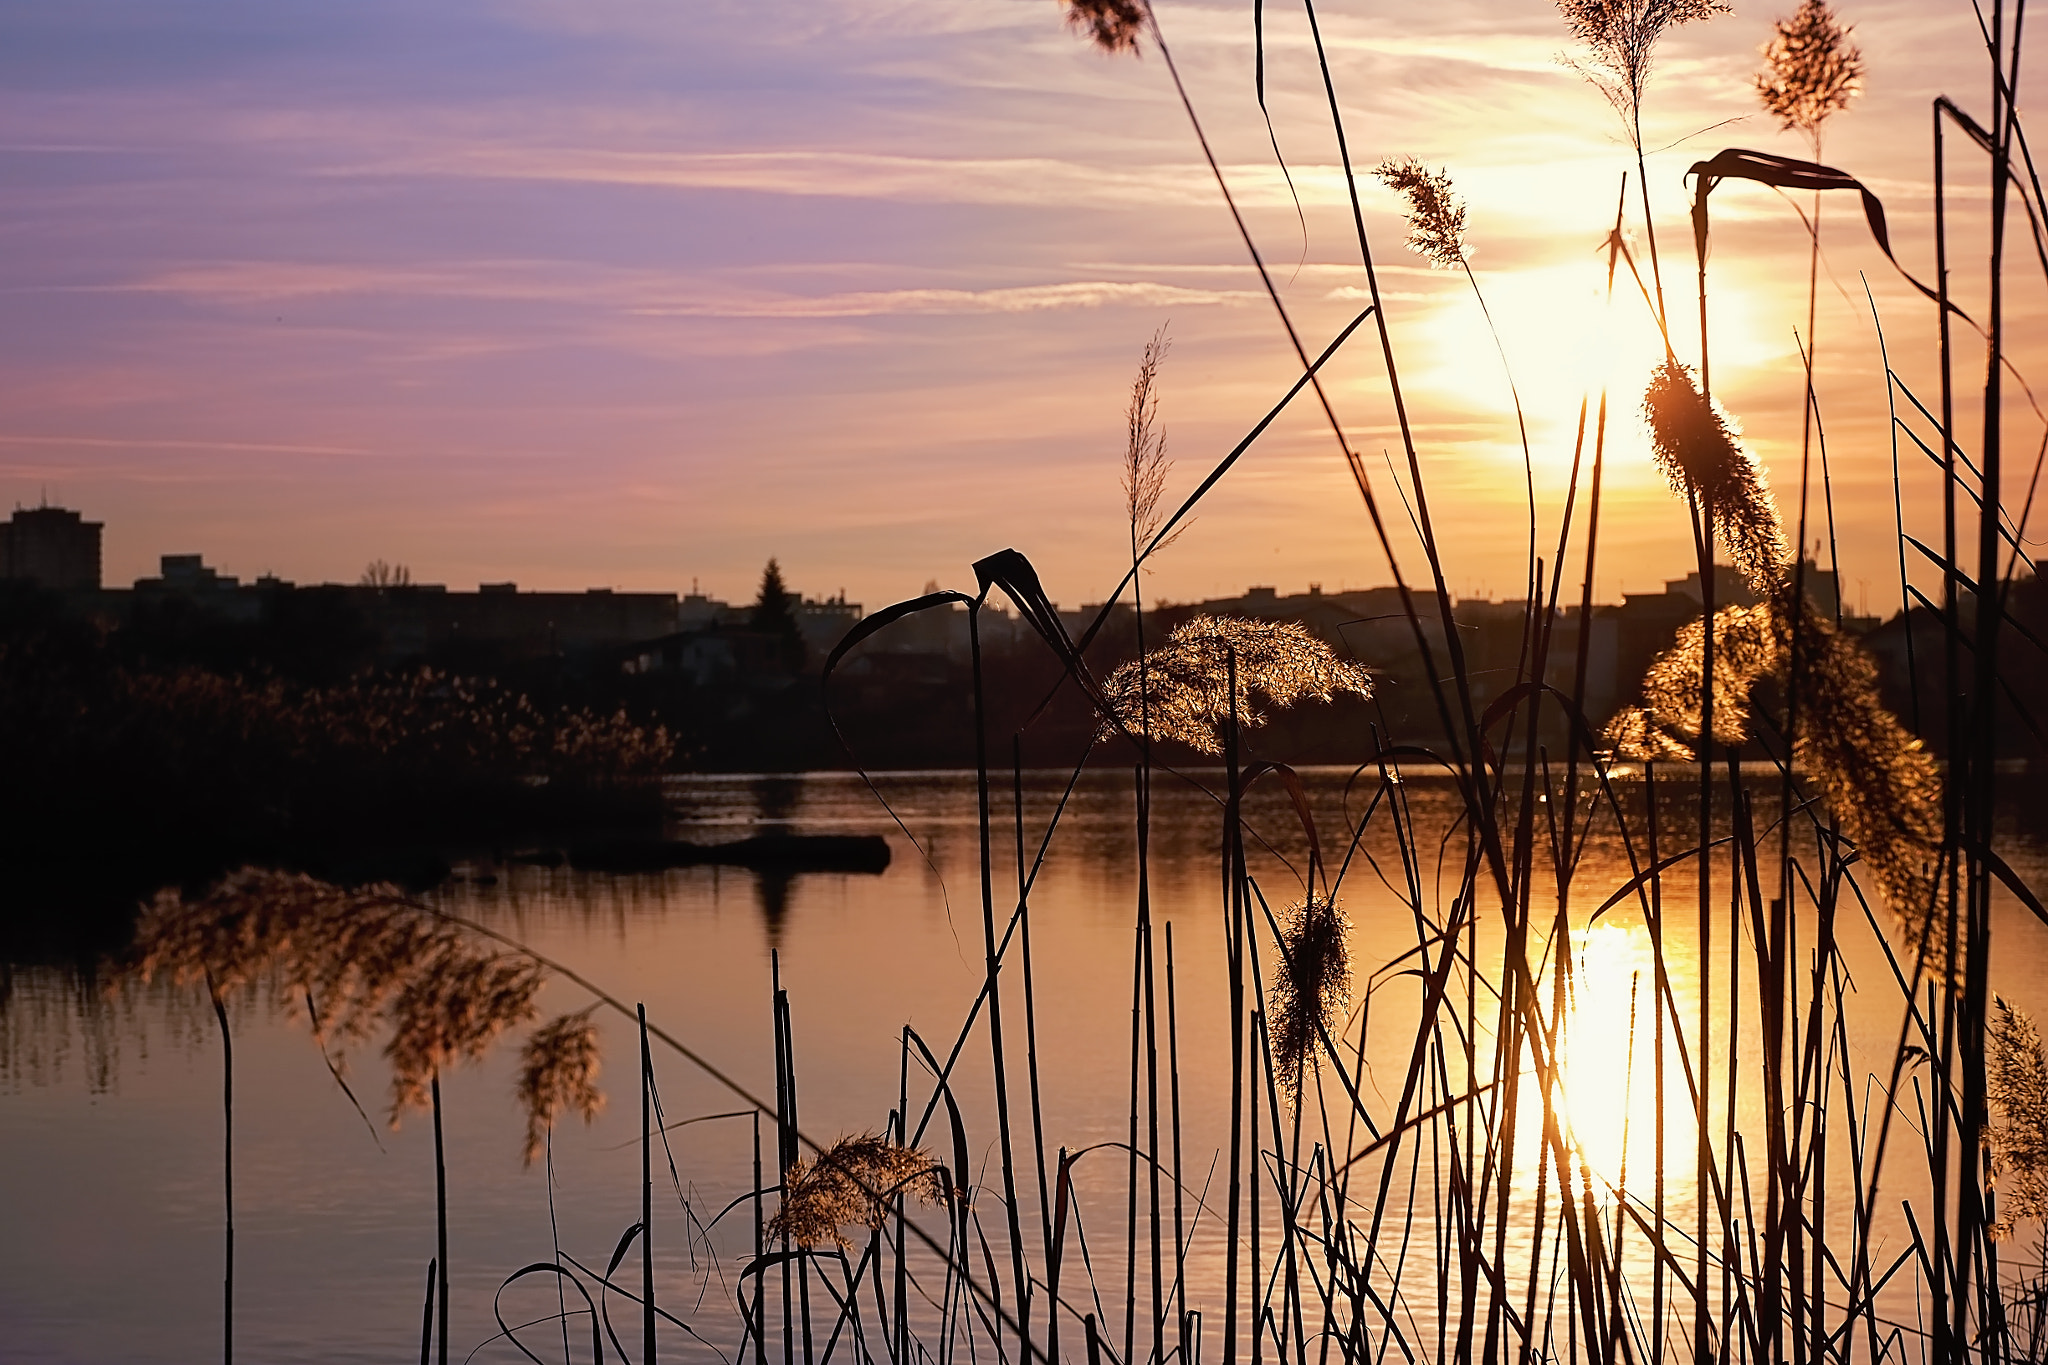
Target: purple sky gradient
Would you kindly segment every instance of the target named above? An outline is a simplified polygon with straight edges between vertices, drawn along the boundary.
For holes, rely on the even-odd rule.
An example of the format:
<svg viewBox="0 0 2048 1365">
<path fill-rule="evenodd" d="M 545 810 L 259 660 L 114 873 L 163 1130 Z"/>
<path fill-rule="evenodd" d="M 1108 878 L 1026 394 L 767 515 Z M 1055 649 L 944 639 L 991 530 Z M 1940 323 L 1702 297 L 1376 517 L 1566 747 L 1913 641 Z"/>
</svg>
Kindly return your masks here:
<svg viewBox="0 0 2048 1365">
<path fill-rule="evenodd" d="M 1118 576 L 1122 401 L 1144 339 L 1170 325 L 1162 404 L 1178 492 L 1190 486 L 1291 383 L 1296 365 L 1212 185 L 1157 54 L 1109 59 L 1076 39 L 1051 0 L 444 0 L 440 2 L 17 0 L 0 9 L 1 498 L 61 502 L 106 522 L 108 580 L 125 584 L 167 552 L 200 551 L 229 573 L 352 581 L 370 558 L 407 563 L 426 582 L 687 589 L 748 598 L 768 555 L 808 594 L 844 590 L 873 608 L 938 582 L 966 586 L 973 558 L 1010 544 L 1029 554 L 1061 601 L 1097 600 Z M 1553 542 L 1587 351 L 1609 330 L 1629 335 L 1638 364 L 1617 366 L 1599 592 L 1606 598 L 1685 572 L 1691 554 L 1684 515 L 1646 463 L 1635 415 L 1647 342 L 1639 298 L 1600 322 L 1598 251 L 1629 156 L 1601 97 L 1556 61 L 1567 35 L 1544 0 L 1319 6 L 1357 164 L 1411 153 L 1448 168 L 1469 201 L 1474 260 L 1530 413 L 1543 538 Z M 1312 351 L 1357 312 L 1363 283 L 1301 10 L 1267 6 L 1273 125 L 1303 201 L 1303 230 L 1254 104 L 1250 6 L 1167 1 L 1159 15 L 1231 182 Z M 1527 544 L 1522 465 L 1502 371 L 1466 283 L 1406 253 L 1393 196 L 1372 182 L 1361 190 L 1454 591 L 1518 596 Z M 1171 598 L 1388 580 L 1333 436 L 1306 402 L 1285 414 L 1159 564 L 1147 592 Z M 1871 246 L 1852 200 L 1829 202 L 1819 353 L 1847 597 L 1887 612 L 1897 599 L 1882 371 L 1858 272 L 1868 274 L 1900 370 L 1931 399 L 1930 314 Z M 1867 96 L 1831 126 L 1826 156 L 1883 195 L 1903 261 L 1930 276 L 1927 100 L 1944 91 L 1983 116 L 1987 83 L 1968 5 L 1891 0 L 1844 5 L 1869 62 Z M 1800 390 L 1792 328 L 1804 325 L 1806 240 L 1787 201 L 1753 186 L 1715 195 L 1715 381 L 1795 509 Z M 1747 80 L 1781 3 L 1752 4 L 1667 39 L 1648 107 L 1652 191 L 1681 358 L 1698 349 L 1682 171 L 1725 145 L 1802 154 L 1756 107 Z M 1338 413 L 1386 494 L 1399 444 L 1369 329 L 1329 372 Z M 2039 278 L 2020 256 L 2009 313 L 2022 372 L 2043 359 Z M 1963 306 L 1980 298 L 1981 215 L 1959 214 Z M 2040 430 L 2017 398 L 2010 445 L 2022 486 Z M 1908 464 L 1908 510 L 1926 530 L 1933 480 Z M 1982 352 L 1963 349 L 1963 392 L 1981 382 Z M 1982 185 L 1982 169 L 1959 152 L 1958 189 Z"/>
</svg>

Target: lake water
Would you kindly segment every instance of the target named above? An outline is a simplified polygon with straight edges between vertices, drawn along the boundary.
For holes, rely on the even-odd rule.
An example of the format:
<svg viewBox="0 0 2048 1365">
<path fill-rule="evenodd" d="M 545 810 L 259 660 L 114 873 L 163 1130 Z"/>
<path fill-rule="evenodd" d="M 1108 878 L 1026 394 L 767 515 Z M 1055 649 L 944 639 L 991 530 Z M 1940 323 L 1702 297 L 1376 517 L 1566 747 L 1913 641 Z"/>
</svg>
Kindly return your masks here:
<svg viewBox="0 0 2048 1365">
<path fill-rule="evenodd" d="M 715 867 L 617 876 L 519 864 L 467 866 L 432 899 L 555 958 L 630 1003 L 757 1095 L 773 1095 L 772 980 L 789 992 L 803 1130 L 822 1140 L 883 1128 L 898 1098 L 906 1023 L 945 1057 L 984 976 L 975 789 L 971 773 L 888 774 L 876 780 L 916 845 L 857 775 L 689 778 L 673 784 L 679 835 L 705 843 L 765 830 L 886 835 L 894 856 L 885 874 L 770 877 Z M 203 989 L 13 969 L 0 1015 L 0 1356 L 13 1362 L 192 1361 L 221 1349 L 221 1038 Z M 430 1119 L 416 1110 L 386 1125 L 388 1076 L 374 1039 L 350 1053 L 348 1075 L 369 1125 L 335 1082 L 290 1002 L 258 989 L 230 1000 L 235 1059 L 236 1357 L 266 1362 L 414 1359 L 436 1222 Z M 494 1296 L 512 1271 L 562 1252 L 600 1268 L 640 1211 L 636 1045 L 630 1021 L 601 1013 L 608 1109 L 593 1125 L 565 1118 L 553 1136 L 552 1168 L 521 1165 L 523 1122 L 513 1096 L 514 1040 L 444 1077 L 454 1358 L 518 1360 L 494 1319 Z M 1089 771 L 1077 785 L 1031 896 L 1038 1050 L 1048 1156 L 1125 1138 L 1137 876 L 1129 772 Z M 1151 888 L 1155 920 L 1172 926 L 1187 1183 L 1220 1183 L 1229 1072 L 1217 801 L 1197 785 L 1161 777 L 1154 798 Z M 663 1303 L 728 1351 L 739 1335 L 733 1279 L 752 1242 L 748 1207 L 714 1219 L 751 1186 L 755 1125 L 726 1116 L 675 1129 L 658 1161 L 655 1242 Z M 1579 872 L 1574 948 L 1585 965 L 1584 1045 L 1565 1061 L 1585 1090 L 1642 1074 L 1651 1047 L 1636 1043 L 1647 941 L 1633 901 L 1586 927 L 1585 915 L 1628 876 L 1620 844 L 1604 833 L 1589 845 Z M 1413 976 L 1370 976 L 1416 945 L 1397 852 L 1381 821 L 1370 827 L 1343 885 L 1360 998 L 1374 985 L 1361 1092 L 1382 1115 L 1393 1109 L 1413 1035 Z M 1249 807 L 1253 872 L 1276 909 L 1299 896 L 1306 840 L 1278 787 L 1264 787 Z M 1108 1148 L 1083 1157 L 1074 1176 L 1105 1302 L 1122 1292 L 1116 1260 L 1127 1157 Z M 1999 919 L 1996 988 L 2036 1014 L 2048 1009 L 2048 930 L 2018 910 Z M 1851 1046 L 1889 1056 L 1900 1015 L 1872 934 L 1859 929 L 1847 960 L 1870 1006 L 1851 1012 Z M 977 1029 L 956 1072 L 978 1178 L 995 1181 L 989 1047 Z M 741 1109 L 730 1092 L 671 1051 L 655 1050 L 661 1105 L 669 1123 Z M 1344 770 L 1307 773 L 1307 792 L 1327 842 L 1363 811 L 1375 785 Z M 1014 814 L 1006 777 L 996 793 L 995 903 L 1002 918 L 1016 899 Z M 1429 850 L 1449 834 L 1454 794 L 1445 783 L 1415 780 L 1404 791 Z M 1188 1303 L 1216 1318 L 1222 1239 L 1200 1229 L 1190 1255 Z M 1069 775 L 1033 772 L 1024 779 L 1024 827 L 1033 851 Z M 1677 872 L 1665 884 L 1672 960 L 1693 959 L 1690 879 Z M 1582 1135 L 1595 1166 L 1646 1161 L 1638 1094 L 1634 1131 Z M 515 1322 L 553 1312 L 554 1294 L 532 1279 L 510 1291 L 502 1309 Z M 1457 880 L 1455 840 L 1417 870 L 1428 899 Z M 1013 1090 L 1023 1094 L 1021 996 L 1007 971 Z M 583 1008 L 590 995 L 560 978 L 543 990 L 542 1016 Z M 2040 885 L 2040 841 L 2016 833 L 2007 856 Z M 1680 1018 L 1693 1007 L 1698 981 L 1673 977 Z M 1672 1182 L 1671 1216 L 1689 1224 L 1689 1191 Z M 637 1346 L 635 1310 L 615 1306 L 622 1336 Z M 991 1229 L 1002 1223 L 994 1194 L 976 1192 Z M 1905 1169 L 1885 1193 L 1905 1198 L 1916 1186 Z"/>
</svg>

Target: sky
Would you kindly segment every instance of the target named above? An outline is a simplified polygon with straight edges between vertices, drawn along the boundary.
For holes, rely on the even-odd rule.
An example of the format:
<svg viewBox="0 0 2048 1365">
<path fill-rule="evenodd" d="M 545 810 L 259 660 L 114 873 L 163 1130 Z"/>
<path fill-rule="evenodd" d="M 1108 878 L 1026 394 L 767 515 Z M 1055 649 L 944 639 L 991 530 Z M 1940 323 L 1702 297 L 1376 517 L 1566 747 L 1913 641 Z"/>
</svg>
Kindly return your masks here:
<svg viewBox="0 0 2048 1365">
<path fill-rule="evenodd" d="M 795 589 L 880 606 L 938 584 L 970 587 L 975 558 L 1014 545 L 1062 602 L 1100 601 L 1128 563 L 1119 475 L 1126 395 L 1145 340 L 1168 332 L 1159 395 L 1178 497 L 1277 403 L 1299 371 L 1155 49 L 1113 57 L 1087 45 L 1041 0 L 0 0 L 0 499 L 69 505 L 106 524 L 106 579 L 125 585 L 167 553 L 199 552 L 226 573 L 351 582 L 373 558 L 406 565 L 420 582 L 688 591 L 749 600 L 770 555 Z M 1326 1 L 1318 6 L 1449 587 L 1460 595 L 1522 595 L 1532 478 L 1544 559 L 1553 557 L 1581 396 L 1611 387 L 1597 595 L 1652 590 L 1692 565 L 1686 518 L 1649 462 L 1638 411 L 1657 336 L 1631 282 L 1607 299 L 1602 248 L 1632 156 L 1614 111 L 1560 59 L 1570 40 L 1548 0 Z M 1157 17 L 1250 231 L 1311 354 L 1358 314 L 1366 285 L 1303 9 L 1265 6 L 1269 135 L 1257 101 L 1250 5 L 1160 0 Z M 1932 313 L 1876 249 L 1850 195 L 1825 203 L 1816 354 L 1835 536 L 1848 605 L 1888 614 L 1899 600 L 1890 429 L 1875 313 L 1900 376 L 1933 404 Z M 1390 571 L 1322 411 L 1298 401 L 1255 444 L 1145 581 L 1155 600 L 1382 584 Z M 1791 199 L 1733 183 L 1715 192 L 1709 288 L 1714 386 L 1797 520 L 1808 241 Z M 1929 100 L 1944 91 L 1985 119 L 1989 92 L 1975 16 L 1957 0 L 1846 0 L 1868 71 L 1863 97 L 1828 126 L 1825 155 L 1881 196 L 1905 267 L 1932 279 Z M 1644 109 L 1656 242 L 1681 360 L 1700 351 L 1684 169 L 1729 145 L 1804 156 L 1805 142 L 1760 112 L 1749 79 L 1784 0 L 1737 0 L 1734 11 L 1669 35 Z M 1425 572 L 1401 501 L 1414 498 L 1370 325 L 1325 370 L 1333 406 L 1387 508 L 1404 574 Z M 1365 173 L 1382 159 L 1412 155 L 1448 172 L 1467 203 L 1473 282 L 1406 251 L 1399 201 Z M 2039 277 L 2022 240 L 2007 317 L 2020 374 L 2048 362 Z M 1981 307 L 1984 214 L 1955 204 L 1955 283 L 1964 308 Z M 1906 529 L 1939 535 L 1927 460 L 1903 447 Z M 2007 409 L 2018 502 L 2043 428 L 2019 395 Z M 1959 403 L 1982 383 L 1982 344 L 1959 337 Z M 1952 150 L 1954 193 L 1981 199 L 1982 161 Z M 1828 538 L 1816 455 L 1806 538 Z M 1632 198 L 1628 232 L 1646 271 L 1650 235 Z"/>
</svg>

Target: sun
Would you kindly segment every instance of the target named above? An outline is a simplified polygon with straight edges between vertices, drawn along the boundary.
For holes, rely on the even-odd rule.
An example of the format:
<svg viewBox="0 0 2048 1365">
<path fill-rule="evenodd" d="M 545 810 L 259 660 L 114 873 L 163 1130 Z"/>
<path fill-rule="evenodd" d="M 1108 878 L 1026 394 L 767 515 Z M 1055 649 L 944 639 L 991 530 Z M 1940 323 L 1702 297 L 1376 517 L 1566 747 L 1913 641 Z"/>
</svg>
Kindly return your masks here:
<svg viewBox="0 0 2048 1365">
<path fill-rule="evenodd" d="M 1520 463 L 1515 401 L 1519 397 L 1538 480 L 1561 478 L 1573 461 L 1582 401 L 1587 405 L 1584 458 L 1590 461 L 1598 406 L 1603 392 L 1608 402 L 1605 450 L 1609 472 L 1651 468 L 1640 416 L 1644 387 L 1667 351 L 1653 303 L 1655 289 L 1645 262 L 1640 283 L 1624 263 L 1617 268 L 1610 293 L 1605 252 L 1580 252 L 1564 260 L 1491 270 L 1474 263 L 1481 302 L 1460 272 L 1436 274 L 1418 328 L 1421 345 L 1416 383 L 1439 408 L 1448 439 L 1485 447 L 1491 457 Z M 1708 299 L 1717 379 L 1777 363 L 1784 348 L 1764 343 L 1755 292 L 1726 280 Z M 1665 281 L 1673 348 L 1681 361 L 1694 364 L 1698 340 L 1697 303 L 1688 269 L 1682 286 Z"/>
</svg>

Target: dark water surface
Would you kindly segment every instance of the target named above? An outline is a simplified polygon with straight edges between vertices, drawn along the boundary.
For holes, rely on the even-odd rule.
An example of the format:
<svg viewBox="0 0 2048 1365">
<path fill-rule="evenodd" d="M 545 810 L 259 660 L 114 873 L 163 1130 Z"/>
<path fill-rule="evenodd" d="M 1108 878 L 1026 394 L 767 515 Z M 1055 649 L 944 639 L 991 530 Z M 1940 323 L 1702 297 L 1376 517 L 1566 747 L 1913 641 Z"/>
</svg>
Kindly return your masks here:
<svg viewBox="0 0 2048 1365">
<path fill-rule="evenodd" d="M 877 778 L 923 855 L 855 775 L 690 778 L 675 785 L 680 835 L 706 843 L 768 830 L 886 834 L 895 856 L 886 874 L 776 876 L 709 868 L 620 876 L 524 865 L 470 865 L 434 897 L 601 982 L 760 1095 L 772 1095 L 771 952 L 791 998 L 802 1128 L 815 1138 L 882 1129 L 896 1101 L 905 1024 L 944 1057 L 981 986 L 984 960 L 973 775 L 947 772 Z M 221 1039 L 203 990 L 15 968 L 0 1013 L 0 1357 L 10 1361 L 186 1361 L 217 1357 L 221 1340 Z M 330 1075 L 292 1003 L 259 990 L 234 998 L 237 1358 L 255 1361 L 393 1361 L 417 1356 L 424 1275 L 436 1239 L 430 1119 L 418 1110 L 387 1126 L 388 1078 L 375 1038 L 351 1052 L 348 1079 L 374 1122 L 367 1126 Z M 445 1077 L 455 1358 L 519 1359 L 496 1334 L 492 1298 L 511 1271 L 562 1251 L 600 1267 L 639 1212 L 635 1041 L 628 1021 L 601 1014 L 609 1108 L 592 1126 L 566 1118 L 554 1136 L 552 1208 L 546 1168 L 521 1166 L 522 1119 L 512 1096 L 516 1038 Z M 1125 1136 L 1135 875 L 1130 774 L 1101 770 L 1077 787 L 1031 899 L 1039 1055 L 1048 1149 L 1078 1149 Z M 1217 856 L 1222 811 L 1205 791 L 1161 778 L 1154 817 L 1154 917 L 1173 926 L 1188 1183 L 1199 1190 L 1223 1141 L 1228 1045 Z M 739 1335 L 732 1280 L 752 1241 L 746 1207 L 701 1230 L 751 1185 L 754 1125 L 724 1117 L 675 1130 L 657 1162 L 655 1241 L 664 1303 L 728 1351 Z M 1344 882 L 1359 984 L 1416 942 L 1414 916 L 1390 888 L 1402 881 L 1397 850 L 1376 821 Z M 1575 943 L 1608 993 L 1582 1008 L 1624 1013 L 1578 1067 L 1614 1079 L 1613 1042 L 1629 1030 L 1625 991 L 1641 968 L 1641 915 L 1624 902 Z M 1391 975 L 1374 992 L 1364 1088 L 1369 1104 L 1391 1108 L 1413 1032 L 1414 983 Z M 1255 873 L 1275 906 L 1298 897 L 1305 838 L 1276 787 L 1254 801 Z M 2022 1007 L 2048 1012 L 2048 928 L 2011 909 L 2000 920 L 1994 985 Z M 1871 1006 L 1853 1019 L 1854 1045 L 1888 1054 L 1899 1016 L 1867 928 L 1848 955 Z M 659 1048 L 655 1056 L 663 1112 L 671 1122 L 743 1107 L 697 1068 Z M 1333 860 L 1374 787 L 1343 770 L 1308 773 L 1308 791 Z M 1124 1157 L 1101 1150 L 1075 1168 L 1096 1247 L 1120 1233 Z M 977 1031 L 959 1065 L 974 1160 L 996 1181 L 987 1041 Z M 1575 925 L 1629 875 L 1626 851 L 1602 825 L 1579 870 Z M 995 901 L 1000 921 L 1016 899 L 1014 815 L 1006 778 L 996 795 Z M 1406 793 L 1431 849 L 1451 832 L 1454 794 L 1443 782 L 1413 781 Z M 1067 775 L 1026 774 L 1025 825 L 1033 853 Z M 1189 1305 L 1216 1309 L 1221 1239 L 1197 1240 Z M 1419 870 L 1429 902 L 1456 882 L 1456 839 Z M 555 1311 L 536 1279 L 506 1296 L 510 1322 Z M 542 993 L 543 1016 L 583 1007 L 589 995 L 558 978 Z M 1019 982 L 1005 996 L 1018 1091 L 1025 1057 Z M 2007 857 L 2037 880 L 2043 863 L 2038 835 L 2016 833 Z M 1669 940 L 1672 958 L 1695 961 L 1688 912 Z M 1693 883 L 1675 874 L 1666 900 L 1688 907 Z M 1021 1164 L 1030 1165 L 1028 1119 L 1018 1119 Z M 1673 980 L 1682 1014 L 1698 982 Z"/>
</svg>

